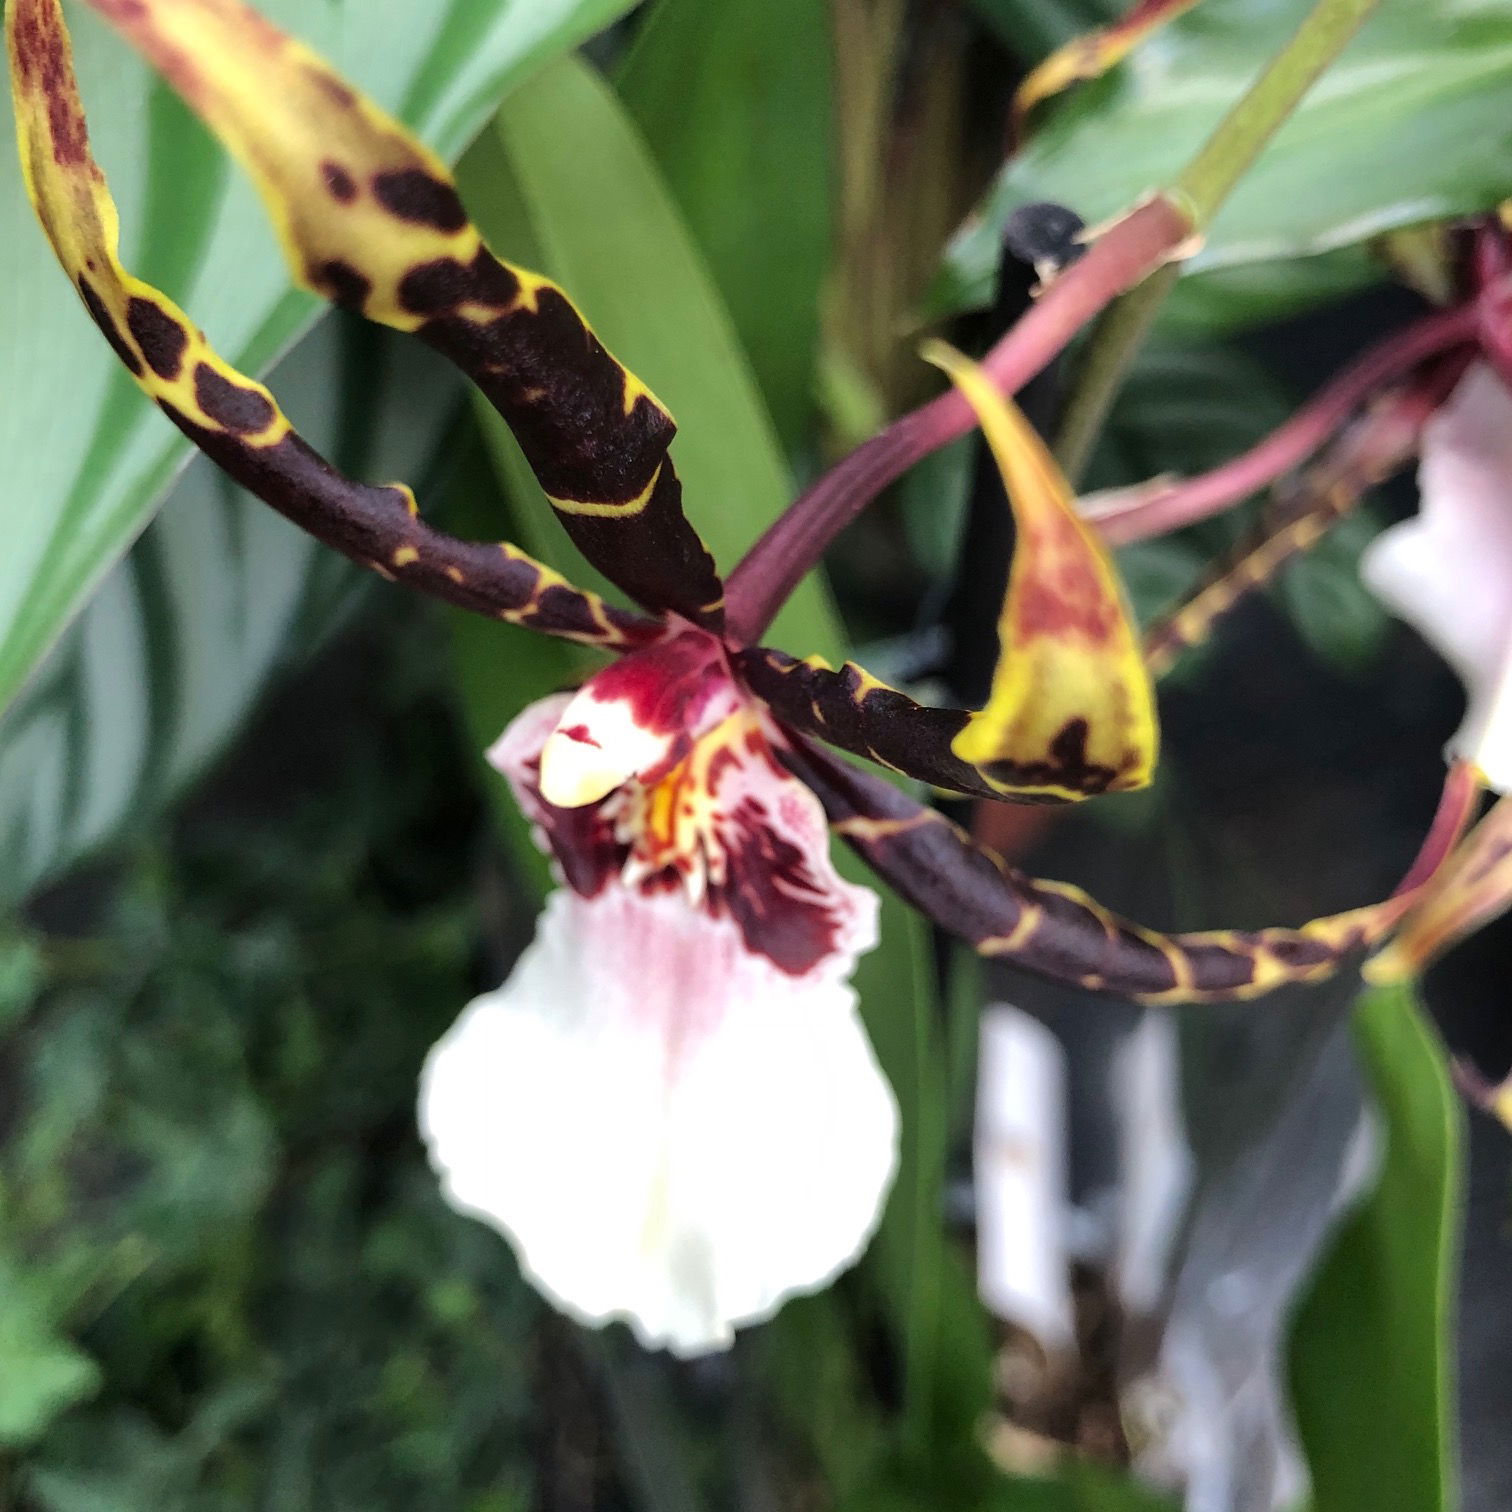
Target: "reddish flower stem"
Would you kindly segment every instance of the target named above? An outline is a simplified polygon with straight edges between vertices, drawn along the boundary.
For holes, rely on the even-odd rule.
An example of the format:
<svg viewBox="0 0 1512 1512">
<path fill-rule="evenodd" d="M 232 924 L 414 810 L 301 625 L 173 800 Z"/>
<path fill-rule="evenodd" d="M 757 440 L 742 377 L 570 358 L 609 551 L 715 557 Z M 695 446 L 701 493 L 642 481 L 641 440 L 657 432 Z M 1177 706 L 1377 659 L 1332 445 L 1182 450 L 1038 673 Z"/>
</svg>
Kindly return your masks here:
<svg viewBox="0 0 1512 1512">
<path fill-rule="evenodd" d="M 1253 448 L 1216 469 L 1192 479 L 1161 486 L 1116 491 L 1100 509 L 1095 502 L 1085 511 L 1109 544 L 1118 546 L 1164 534 L 1215 514 L 1253 494 L 1305 460 L 1335 434 L 1375 390 L 1435 354 L 1476 341 L 1479 316 L 1473 305 L 1429 316 L 1380 343 L 1329 383 L 1292 417 Z"/>
<path fill-rule="evenodd" d="M 920 459 L 970 430 L 976 421 L 968 403 L 952 389 L 909 413 L 857 448 L 817 480 L 766 531 L 728 577 L 726 591 L 727 634 L 738 644 L 758 639 L 801 579 L 813 568 L 834 538 L 886 487 Z M 1055 357 L 1087 321 L 1175 253 L 1192 233 L 1191 220 L 1173 201 L 1157 196 L 1103 232 L 1080 260 L 1058 276 L 1032 308 L 992 347 L 982 364 L 1002 392 L 1013 394 Z"/>
<path fill-rule="evenodd" d="M 1434 819 L 1413 863 L 1392 894 L 1393 899 L 1404 899 L 1415 893 L 1433 878 L 1465 833 L 1478 807 L 1482 789 L 1481 780 L 1473 762 L 1457 759 L 1450 764 Z"/>
</svg>

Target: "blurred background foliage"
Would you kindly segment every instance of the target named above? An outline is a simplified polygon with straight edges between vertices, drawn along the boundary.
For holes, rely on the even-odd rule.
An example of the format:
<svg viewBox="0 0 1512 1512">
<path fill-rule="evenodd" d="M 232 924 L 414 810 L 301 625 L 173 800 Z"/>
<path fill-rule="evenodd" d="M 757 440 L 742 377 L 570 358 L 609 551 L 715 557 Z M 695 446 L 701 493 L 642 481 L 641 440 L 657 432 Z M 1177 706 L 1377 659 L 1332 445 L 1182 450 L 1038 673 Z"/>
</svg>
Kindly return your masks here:
<svg viewBox="0 0 1512 1512">
<path fill-rule="evenodd" d="M 523 704 L 589 670 L 590 654 L 415 602 L 364 579 L 216 476 L 113 369 L 33 227 L 9 144 L 0 156 L 0 409 L 7 543 L 0 570 L 0 1358 L 0 1508 L 44 1512 L 358 1508 L 1103 1512 L 1504 1508 L 1512 1498 L 1502 1215 L 1507 1160 L 1483 1129 L 1466 1145 L 1436 1032 L 1411 996 L 1352 1003 L 1348 981 L 1260 1006 L 1147 1017 L 955 958 L 895 901 L 859 980 L 866 1020 L 904 1112 L 903 1171 L 876 1243 L 855 1273 L 742 1338 L 730 1356 L 682 1367 L 564 1324 L 522 1286 L 503 1241 L 442 1205 L 413 1134 L 413 1079 L 426 1050 L 473 992 L 500 979 L 527 934 L 545 870 L 479 750 Z M 1008 107 L 1016 81 L 1053 47 L 1117 13 L 1111 0 L 515 0 L 260 0 L 455 162 L 472 212 L 500 252 L 555 276 L 677 415 L 689 513 L 727 566 L 815 471 L 939 381 L 913 354 L 927 326 L 985 345 L 1004 218 L 1026 200 L 1057 199 L 1097 222 L 1179 166 L 1304 10 L 1298 0 L 1204 0 L 1107 76 L 1039 109 L 1027 145 L 1009 156 Z M 1157 926 L 1277 922 L 1380 895 L 1426 822 L 1457 697 L 1447 672 L 1360 589 L 1354 562 L 1379 522 L 1412 507 L 1405 485 L 1386 486 L 1169 679 L 1165 772 L 1152 792 L 1063 818 L 1012 811 L 996 840 Z M 1512 194 L 1512 0 L 1387 0 L 1219 217 L 1116 404 L 1091 467 L 1091 487 L 1209 468 L 1261 437 L 1350 355 L 1418 310 L 1380 240 L 1400 228 L 1490 209 Z M 253 195 L 190 117 L 80 5 L 71 7 L 81 78 L 135 268 L 181 301 L 234 363 L 269 377 L 295 424 L 353 473 L 406 479 L 459 532 L 504 536 L 588 581 L 505 433 L 424 350 L 319 310 L 290 287 Z M 968 1171 L 977 1009 L 1006 998 L 1053 1028 L 1068 1062 L 1077 1347 L 1053 1362 L 975 1298 Z M 930 458 L 855 526 L 778 622 L 778 643 L 834 657 L 851 649 L 923 693 L 964 687 L 961 542 L 975 466 L 969 441 Z M 1179 1125 L 1192 1176 L 1164 1237 L 1159 1303 L 1134 1316 L 1112 1294 L 1115 1219 L 1157 1157 L 1128 1049 L 1174 1027 L 1175 1081 L 1154 1113 Z M 1257 516 L 1257 506 L 1122 554 L 1141 617 L 1174 603 Z M 1450 1039 L 1490 1063 L 1512 1051 L 1495 1018 L 1506 940 L 1493 932 L 1429 990 Z M 1464 1389 L 1454 1404 L 1455 1289 L 1462 1284 Z M 1065 375 L 1050 373 L 1026 401 L 1052 419 Z"/>
</svg>

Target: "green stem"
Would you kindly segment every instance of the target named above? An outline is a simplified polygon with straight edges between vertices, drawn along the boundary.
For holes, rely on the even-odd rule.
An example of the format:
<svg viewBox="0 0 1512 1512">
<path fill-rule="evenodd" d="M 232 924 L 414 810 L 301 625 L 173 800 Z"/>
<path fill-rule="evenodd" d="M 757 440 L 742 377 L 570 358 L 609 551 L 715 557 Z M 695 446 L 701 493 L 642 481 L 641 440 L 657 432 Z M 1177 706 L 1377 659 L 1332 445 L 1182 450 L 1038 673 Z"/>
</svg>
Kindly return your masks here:
<svg viewBox="0 0 1512 1512">
<path fill-rule="evenodd" d="M 1199 229 L 1206 225 L 1273 135 L 1370 14 L 1379 0 L 1318 0 L 1293 37 L 1225 117 L 1175 183 L 1175 191 L 1188 197 Z"/>
<path fill-rule="evenodd" d="M 1179 263 L 1165 263 L 1135 288 L 1113 302 L 1093 325 L 1077 368 L 1075 386 L 1069 395 L 1056 438 L 1055 453 L 1064 473 L 1074 483 L 1081 478 L 1108 411 L 1135 354 L 1141 346 L 1159 308 L 1179 277 Z"/>
<path fill-rule="evenodd" d="M 1170 195 L 1190 213 L 1198 234 L 1208 224 L 1237 183 L 1313 84 L 1358 30 L 1379 0 L 1318 0 L 1295 34 L 1226 115 L 1171 187 Z M 1126 371 L 1177 274 L 1173 265 L 1162 269 L 1113 304 L 1096 325 L 1089 341 L 1057 440 L 1056 450 L 1063 467 L 1073 479 L 1079 474 Z"/>
</svg>

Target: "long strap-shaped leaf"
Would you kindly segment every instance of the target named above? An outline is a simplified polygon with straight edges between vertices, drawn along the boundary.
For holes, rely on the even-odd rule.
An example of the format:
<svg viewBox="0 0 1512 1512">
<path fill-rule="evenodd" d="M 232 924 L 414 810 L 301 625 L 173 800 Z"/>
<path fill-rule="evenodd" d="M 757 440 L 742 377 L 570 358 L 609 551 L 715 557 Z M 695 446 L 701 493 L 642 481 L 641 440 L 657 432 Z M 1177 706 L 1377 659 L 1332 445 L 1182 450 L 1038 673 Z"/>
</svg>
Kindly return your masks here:
<svg viewBox="0 0 1512 1512">
<path fill-rule="evenodd" d="M 1014 554 L 998 626 L 999 656 L 987 705 L 980 712 L 925 708 L 852 663 L 837 670 L 815 657 L 801 661 L 761 647 L 740 653 L 740 664 L 751 685 L 789 725 L 941 788 L 991 797 L 1062 801 L 1144 786 L 1153 771 L 1158 741 L 1153 688 L 1114 566 L 1092 529 L 1079 518 L 1069 485 L 1027 421 L 974 364 L 941 343 L 931 343 L 925 354 L 945 369 L 974 408 L 1005 483 L 1017 527 Z"/>
<path fill-rule="evenodd" d="M 1426 877 L 1437 870 L 1470 816 L 1477 790 L 1466 769 L 1452 773 L 1435 827 L 1408 882 L 1389 900 L 1288 928 L 1164 934 L 1125 920 L 1076 887 L 1030 877 L 1009 867 L 938 813 L 890 785 L 808 744 L 785 757 L 822 801 L 833 827 L 905 900 L 986 956 L 1004 959 L 1057 980 L 1155 1005 L 1252 999 L 1282 985 L 1323 979 L 1349 958 L 1378 944 L 1407 912 Z"/>
<path fill-rule="evenodd" d="M 160 72 L 250 173 L 269 209 L 296 281 L 376 321 L 418 335 L 465 371 L 505 419 L 568 532 L 590 561 L 634 598 L 653 609 L 674 609 L 716 630 L 722 619 L 723 590 L 711 557 L 682 511 L 680 485 L 667 452 L 676 424 L 644 383 L 613 359 L 567 296 L 552 281 L 494 258 L 465 213 L 449 173 L 437 157 L 313 53 L 238 0 L 89 0 Z"/>
<path fill-rule="evenodd" d="M 386 577 L 399 577 L 447 601 L 573 640 L 610 647 L 643 645 L 660 632 L 654 623 L 609 607 L 510 545 L 463 542 L 425 524 L 406 485 L 364 485 L 338 472 L 295 433 L 268 390 L 222 361 L 192 321 L 166 295 L 128 273 L 119 262 L 117 210 L 91 151 L 59 0 L 9 0 L 7 34 L 20 154 L 29 195 L 62 266 L 74 283 L 90 316 L 136 381 L 182 431 L 230 476 L 323 541 Z"/>
</svg>

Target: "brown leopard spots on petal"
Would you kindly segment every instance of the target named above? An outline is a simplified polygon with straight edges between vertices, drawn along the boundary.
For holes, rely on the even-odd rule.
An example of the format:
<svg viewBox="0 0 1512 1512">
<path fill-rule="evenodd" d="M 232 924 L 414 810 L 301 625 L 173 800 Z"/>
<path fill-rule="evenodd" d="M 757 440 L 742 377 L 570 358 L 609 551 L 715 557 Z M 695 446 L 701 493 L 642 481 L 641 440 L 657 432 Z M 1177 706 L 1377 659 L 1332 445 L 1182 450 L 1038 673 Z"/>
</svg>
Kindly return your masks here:
<svg viewBox="0 0 1512 1512">
<path fill-rule="evenodd" d="M 275 417 L 276 409 L 263 394 L 253 389 L 231 382 L 207 363 L 202 362 L 197 365 L 194 375 L 196 401 L 206 416 L 216 424 L 237 435 L 249 435 L 265 430 Z"/>
<path fill-rule="evenodd" d="M 520 281 L 511 271 L 481 249 L 470 265 L 449 257 L 438 258 L 412 268 L 398 283 L 398 299 L 403 308 L 416 315 L 433 316 L 442 314 L 465 302 L 481 304 L 502 310 L 511 308 L 519 297 Z"/>
<path fill-rule="evenodd" d="M 176 380 L 180 374 L 189 337 L 183 327 L 154 302 L 138 296 L 130 298 L 127 309 L 127 325 L 147 364 L 158 377 L 170 382 Z"/>
<path fill-rule="evenodd" d="M 72 86 L 66 58 L 66 42 L 58 26 L 41 10 L 18 10 L 11 26 L 11 46 L 18 74 L 24 82 L 37 88 L 46 100 L 49 135 L 53 159 L 61 169 L 77 168 L 87 163 L 89 154 L 85 122 Z"/>
<path fill-rule="evenodd" d="M 511 268 L 497 260 L 486 248 L 480 247 L 469 268 L 472 281 L 469 292 L 471 300 L 503 310 L 512 307 L 521 293 L 521 280 Z"/>
<path fill-rule="evenodd" d="M 330 259 L 309 271 L 309 282 L 325 294 L 335 303 L 345 308 L 361 313 L 372 290 L 371 281 L 355 267 L 340 259 Z"/>
<path fill-rule="evenodd" d="M 586 636 L 600 633 L 604 627 L 593 617 L 591 602 L 580 593 L 568 587 L 557 585 L 548 585 L 537 594 L 532 617 L 538 614 L 543 621 L 560 626 Z"/>
<path fill-rule="evenodd" d="M 90 316 L 118 357 L 134 377 L 140 377 L 144 371 L 141 359 L 125 339 L 109 310 L 105 306 L 98 293 L 87 277 L 82 274 L 76 279 L 80 294 Z"/>
<path fill-rule="evenodd" d="M 1067 721 L 1050 743 L 1046 757 L 1036 761 L 991 760 L 983 763 L 981 768 L 994 782 L 1010 788 L 1037 788 L 1053 784 L 1082 794 L 1098 794 L 1107 791 L 1118 777 L 1118 768 L 1089 761 L 1087 751 L 1090 728 L 1087 719 L 1078 716 Z"/>
<path fill-rule="evenodd" d="M 431 316 L 450 310 L 470 294 L 467 267 L 456 258 L 443 257 L 418 265 L 403 276 L 398 285 L 398 299 L 403 308 L 416 315 Z"/>
<path fill-rule="evenodd" d="M 380 323 L 421 337 L 476 379 L 501 411 L 522 418 L 522 449 L 579 545 L 592 534 L 605 570 L 629 561 L 642 602 L 712 624 L 720 592 L 713 561 L 678 507 L 676 478 L 667 456 L 674 423 L 646 388 L 609 355 L 568 299 L 539 276 L 499 264 L 483 247 L 442 161 L 395 120 L 338 78 L 304 44 L 283 33 L 241 0 L 97 0 L 134 45 L 250 172 L 267 204 L 297 280 Z M 18 64 L 27 166 L 42 187 L 42 216 L 71 275 L 80 273 L 85 253 L 115 240 L 102 182 L 74 130 L 78 105 L 59 0 L 5 0 L 11 18 L 34 17 L 27 69 Z M 194 404 L 192 385 L 203 342 L 186 319 L 189 338 L 178 379 L 166 380 L 142 365 L 153 399 L 165 395 L 203 425 L 234 436 L 221 422 L 250 425 L 266 416 L 258 401 L 211 388 L 206 398 L 217 419 Z M 132 346 L 125 304 L 141 287 L 106 286 L 103 262 L 90 276 L 122 343 Z M 57 63 L 60 150 L 85 153 L 76 170 L 56 166 L 43 71 Z M 459 587 L 444 569 L 455 565 L 479 597 L 495 579 L 458 560 L 437 568 L 448 593 Z M 252 439 L 264 453 L 273 445 L 277 419 Z M 93 219 L 84 238 L 74 234 L 80 216 Z M 239 381 L 218 361 L 210 362 L 236 386 Z"/>
<path fill-rule="evenodd" d="M 357 109 L 359 98 L 356 92 L 324 66 L 307 66 L 305 71 L 315 86 L 340 108 L 348 110 Z M 276 31 L 273 36 L 279 41 L 284 40 Z"/>
<path fill-rule="evenodd" d="M 344 167 L 330 159 L 325 159 L 320 163 L 319 168 L 322 181 L 329 194 L 340 203 L 351 203 L 356 197 L 358 191 L 355 179 Z"/>
<path fill-rule="evenodd" d="M 1265 935 L 1264 939 L 1268 952 L 1285 967 L 1298 969 L 1310 966 L 1327 966 L 1338 953 L 1337 947 L 1326 940 Z"/>
<path fill-rule="evenodd" d="M 420 168 L 381 171 L 373 177 L 373 191 L 380 204 L 400 219 L 415 224 L 429 226 L 446 233 L 460 232 L 468 223 L 467 216 L 454 187 Z"/>
</svg>

